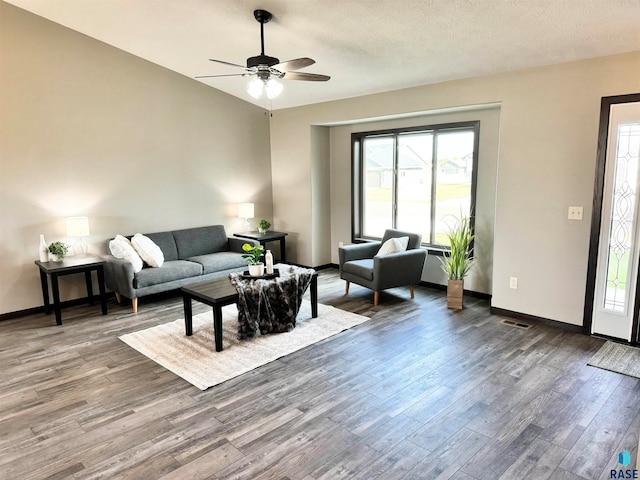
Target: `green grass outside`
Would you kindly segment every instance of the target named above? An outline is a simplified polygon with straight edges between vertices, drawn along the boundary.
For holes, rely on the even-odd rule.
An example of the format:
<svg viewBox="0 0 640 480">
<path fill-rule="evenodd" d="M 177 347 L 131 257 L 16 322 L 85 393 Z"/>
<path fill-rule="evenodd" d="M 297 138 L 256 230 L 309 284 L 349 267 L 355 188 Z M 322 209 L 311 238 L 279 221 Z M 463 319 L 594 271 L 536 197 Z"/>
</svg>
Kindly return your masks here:
<svg viewBox="0 0 640 480">
<path fill-rule="evenodd" d="M 470 183 L 464 184 L 443 184 L 438 187 L 436 200 L 438 201 L 465 198 L 469 196 L 470 188 Z M 367 189 L 366 194 L 366 200 L 374 202 L 391 202 L 392 198 L 392 188 L 377 188 L 375 189 Z M 427 198 L 425 198 L 425 192 L 418 189 L 411 189 L 406 192 L 401 194 L 401 199 L 406 202 L 427 203 Z M 415 192 L 412 196 L 411 191 Z"/>
<path fill-rule="evenodd" d="M 629 261 L 629 254 L 625 253 L 619 260 L 612 251 L 610 252 L 608 269 L 607 286 L 611 288 L 625 289 L 627 285 L 627 272 Z M 614 282 L 617 277 L 618 285 L 616 288 Z"/>
</svg>

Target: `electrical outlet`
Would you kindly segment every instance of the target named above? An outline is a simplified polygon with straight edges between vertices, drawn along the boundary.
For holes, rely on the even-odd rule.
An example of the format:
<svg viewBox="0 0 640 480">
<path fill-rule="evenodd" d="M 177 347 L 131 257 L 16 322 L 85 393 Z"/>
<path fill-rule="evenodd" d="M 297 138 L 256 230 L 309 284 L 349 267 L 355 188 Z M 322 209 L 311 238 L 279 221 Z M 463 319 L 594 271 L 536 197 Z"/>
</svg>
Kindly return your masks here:
<svg viewBox="0 0 640 480">
<path fill-rule="evenodd" d="M 343 247 L 344 246 L 344 242 L 340 241 L 339 243 L 339 247 Z"/>
<path fill-rule="evenodd" d="M 582 220 L 583 218 L 583 207 L 581 206 L 569 206 L 568 209 L 568 219 L 573 220 Z"/>
<path fill-rule="evenodd" d="M 511 289 L 517 289 L 518 287 L 518 279 L 519 278 L 511 276 L 509 280 L 509 285 Z"/>
</svg>

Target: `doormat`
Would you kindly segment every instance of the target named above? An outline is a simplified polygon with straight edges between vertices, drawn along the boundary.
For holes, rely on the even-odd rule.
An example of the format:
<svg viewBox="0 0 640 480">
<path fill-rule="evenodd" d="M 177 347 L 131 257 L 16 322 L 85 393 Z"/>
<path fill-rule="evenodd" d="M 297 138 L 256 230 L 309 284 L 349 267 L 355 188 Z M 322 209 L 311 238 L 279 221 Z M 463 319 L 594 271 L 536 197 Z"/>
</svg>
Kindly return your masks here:
<svg viewBox="0 0 640 480">
<path fill-rule="evenodd" d="M 637 378 L 640 378 L 640 348 L 633 347 L 616 343 L 608 340 L 591 359 L 587 364 L 595 367 L 619 373 Z"/>
</svg>

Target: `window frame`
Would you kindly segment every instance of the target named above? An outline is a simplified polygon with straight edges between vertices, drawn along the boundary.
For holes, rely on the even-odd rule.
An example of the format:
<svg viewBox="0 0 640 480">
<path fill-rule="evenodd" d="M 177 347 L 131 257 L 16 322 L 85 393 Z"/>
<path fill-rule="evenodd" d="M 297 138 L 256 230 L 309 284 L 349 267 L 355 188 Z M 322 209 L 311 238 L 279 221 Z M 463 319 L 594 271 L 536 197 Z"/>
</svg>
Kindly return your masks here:
<svg viewBox="0 0 640 480">
<path fill-rule="evenodd" d="M 432 164 L 431 206 L 430 219 L 432 236 L 435 236 L 435 212 L 436 204 L 435 199 L 437 180 L 437 134 L 459 131 L 474 131 L 474 140 L 472 162 L 470 221 L 472 231 L 475 232 L 475 217 L 480 131 L 480 120 L 467 121 L 378 130 L 355 132 L 351 134 L 352 206 L 351 211 L 352 243 L 358 243 L 381 240 L 381 238 L 363 235 L 364 209 L 364 157 L 362 145 L 366 138 L 392 136 L 394 142 L 392 210 L 392 228 L 396 228 L 398 204 L 397 200 L 398 162 L 398 137 L 405 134 L 430 133 L 434 135 L 432 146 L 433 166 Z M 451 250 L 447 246 L 422 240 L 422 247 L 428 249 L 430 254 L 442 255 Z"/>
</svg>

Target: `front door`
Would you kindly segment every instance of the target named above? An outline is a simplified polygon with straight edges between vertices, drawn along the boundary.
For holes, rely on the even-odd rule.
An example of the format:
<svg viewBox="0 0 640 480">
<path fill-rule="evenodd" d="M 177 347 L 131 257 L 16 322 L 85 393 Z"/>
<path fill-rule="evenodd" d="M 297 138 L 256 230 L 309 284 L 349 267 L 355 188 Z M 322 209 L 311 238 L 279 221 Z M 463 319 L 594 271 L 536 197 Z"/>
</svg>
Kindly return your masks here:
<svg viewBox="0 0 640 480">
<path fill-rule="evenodd" d="M 640 102 L 617 103 L 610 106 L 608 136 L 606 145 L 604 185 L 603 190 L 592 318 L 591 333 L 604 335 L 624 340 L 631 341 L 635 323 L 637 329 L 637 318 L 636 313 L 638 273 L 640 254 Z"/>
</svg>

